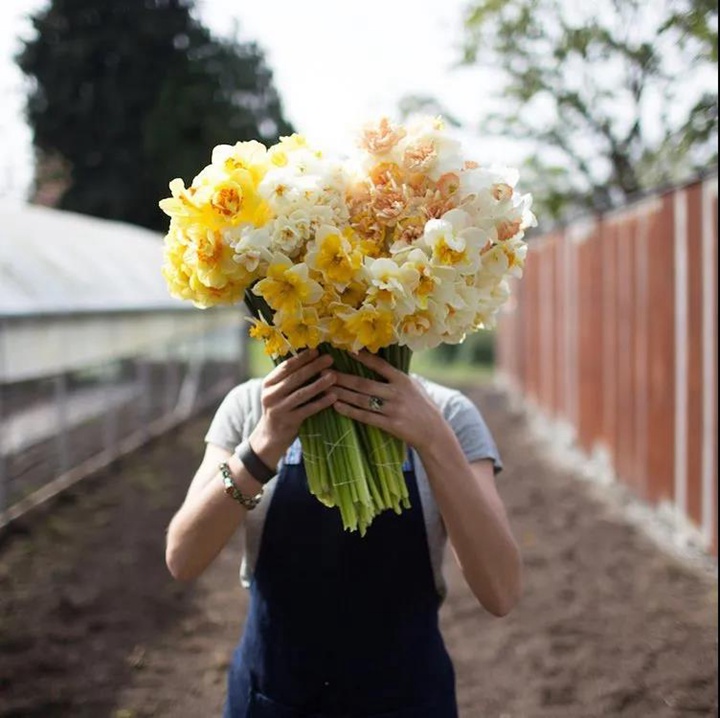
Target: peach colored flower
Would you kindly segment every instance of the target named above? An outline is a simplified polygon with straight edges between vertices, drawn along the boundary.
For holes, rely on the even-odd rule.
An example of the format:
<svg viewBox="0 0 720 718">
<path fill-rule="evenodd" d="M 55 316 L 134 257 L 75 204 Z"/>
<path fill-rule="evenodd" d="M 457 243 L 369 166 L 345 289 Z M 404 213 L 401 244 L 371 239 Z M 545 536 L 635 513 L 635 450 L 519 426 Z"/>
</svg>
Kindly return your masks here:
<svg viewBox="0 0 720 718">
<path fill-rule="evenodd" d="M 477 162 L 470 160 L 464 162 L 463 169 L 468 170 L 478 169 L 480 166 Z"/>
<path fill-rule="evenodd" d="M 370 203 L 371 199 L 371 194 L 370 187 L 364 184 L 357 184 L 350 187 L 346 194 L 346 202 L 348 211 L 351 216 L 355 215 L 359 215 L 366 211 L 367 207 Z"/>
<path fill-rule="evenodd" d="M 430 140 L 425 140 L 408 145 L 403 156 L 403 165 L 405 169 L 411 172 L 419 172 L 423 173 L 428 171 L 437 159 L 437 150 L 434 143 Z"/>
<path fill-rule="evenodd" d="M 387 189 L 375 193 L 372 203 L 372 209 L 379 220 L 386 224 L 392 224 L 405 212 L 407 205 L 407 199 L 401 189 Z"/>
<path fill-rule="evenodd" d="M 505 183 L 497 183 L 492 186 L 492 194 L 495 200 L 500 201 L 506 201 L 510 199 L 513 195 L 513 188 L 509 185 Z"/>
<path fill-rule="evenodd" d="M 406 246 L 414 244 L 424 233 L 425 217 L 413 216 L 398 222 L 395 227 L 393 238 L 395 242 Z"/>
<path fill-rule="evenodd" d="M 457 207 L 456 196 L 444 196 L 439 190 L 433 191 L 429 191 L 423 199 L 421 205 L 423 211 L 428 219 L 439 219 L 447 212 Z"/>
<path fill-rule="evenodd" d="M 498 236 L 498 241 L 506 241 L 516 236 L 519 232 L 521 228 L 521 220 L 508 221 L 506 220 L 499 223 L 496 228 Z"/>
<path fill-rule="evenodd" d="M 368 124 L 363 130 L 359 143 L 360 148 L 374 155 L 382 155 L 387 153 L 395 147 L 400 140 L 406 135 L 406 130 L 398 126 L 392 125 L 387 117 L 382 117 L 377 125 Z"/>
<path fill-rule="evenodd" d="M 408 186 L 412 191 L 415 196 L 423 197 L 430 188 L 433 183 L 428 176 L 422 173 L 415 173 L 409 175 L 406 181 Z"/>
<path fill-rule="evenodd" d="M 438 190 L 444 198 L 448 198 L 458 192 L 460 187 L 460 177 L 455 173 L 450 172 L 442 175 L 437 181 L 437 188 Z"/>
<path fill-rule="evenodd" d="M 374 244 L 380 245 L 384 242 L 385 230 L 384 226 L 379 223 L 374 215 L 366 209 L 350 216 L 350 224 L 352 228 L 363 240 L 367 240 Z"/>
<path fill-rule="evenodd" d="M 388 185 L 398 186 L 402 181 L 403 177 L 402 172 L 399 166 L 392 162 L 385 162 L 377 165 L 369 172 L 370 181 L 377 187 Z"/>
</svg>

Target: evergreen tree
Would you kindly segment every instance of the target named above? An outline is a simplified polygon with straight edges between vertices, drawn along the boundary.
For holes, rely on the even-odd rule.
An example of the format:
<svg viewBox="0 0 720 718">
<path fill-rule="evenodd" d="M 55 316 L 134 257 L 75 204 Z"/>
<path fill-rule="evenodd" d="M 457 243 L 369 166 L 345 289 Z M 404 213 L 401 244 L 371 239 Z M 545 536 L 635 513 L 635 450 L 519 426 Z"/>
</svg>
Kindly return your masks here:
<svg viewBox="0 0 720 718">
<path fill-rule="evenodd" d="M 37 35 L 25 45 L 17 59 L 21 69 L 32 79 L 26 106 L 38 159 L 37 185 L 59 179 L 42 171 L 48 167 L 65 169 L 58 205 L 65 209 L 129 222 L 160 230 L 167 224 L 156 202 L 168 193 L 168 180 L 179 176 L 188 181 L 209 161 L 211 149 L 216 144 L 255 139 L 269 143 L 293 131 L 286 119 L 263 54 L 256 44 L 216 38 L 194 17 L 190 0 L 120 0 L 98 3 L 93 0 L 54 0 L 32 19 Z"/>
</svg>

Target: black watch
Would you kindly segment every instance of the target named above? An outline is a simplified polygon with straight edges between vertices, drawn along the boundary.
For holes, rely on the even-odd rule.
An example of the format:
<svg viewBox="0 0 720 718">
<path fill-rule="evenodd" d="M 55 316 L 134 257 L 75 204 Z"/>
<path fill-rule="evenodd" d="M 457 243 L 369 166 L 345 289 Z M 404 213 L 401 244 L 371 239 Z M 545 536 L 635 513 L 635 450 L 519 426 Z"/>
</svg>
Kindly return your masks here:
<svg viewBox="0 0 720 718">
<path fill-rule="evenodd" d="M 248 439 L 238 446 L 235 453 L 250 475 L 259 483 L 263 485 L 267 484 L 277 473 L 276 468 L 271 468 L 254 452 Z"/>
</svg>

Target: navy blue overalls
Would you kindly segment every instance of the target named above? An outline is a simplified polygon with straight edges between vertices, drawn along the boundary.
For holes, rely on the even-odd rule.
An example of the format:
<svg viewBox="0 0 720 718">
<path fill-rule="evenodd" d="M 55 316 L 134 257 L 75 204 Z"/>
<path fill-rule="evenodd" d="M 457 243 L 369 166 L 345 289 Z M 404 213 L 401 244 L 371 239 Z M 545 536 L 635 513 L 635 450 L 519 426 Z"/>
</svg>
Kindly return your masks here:
<svg viewBox="0 0 720 718">
<path fill-rule="evenodd" d="M 250 607 L 242 639 L 236 649 L 229 672 L 224 718 L 457 718 L 454 670 L 438 627 L 439 598 L 430 561 L 424 520 L 414 472 L 408 463 L 404 469 L 413 508 L 398 515 L 388 511 L 375 518 L 365 537 L 343 531 L 339 511 L 322 506 L 309 492 L 304 466 L 301 461 L 284 463 L 267 513 L 250 593 Z"/>
</svg>

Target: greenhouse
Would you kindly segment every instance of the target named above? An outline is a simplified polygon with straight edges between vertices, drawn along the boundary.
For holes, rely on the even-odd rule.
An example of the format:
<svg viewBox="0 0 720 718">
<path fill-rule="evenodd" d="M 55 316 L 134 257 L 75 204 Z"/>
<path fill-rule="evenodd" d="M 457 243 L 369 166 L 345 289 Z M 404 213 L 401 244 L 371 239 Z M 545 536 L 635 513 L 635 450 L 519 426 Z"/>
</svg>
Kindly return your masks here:
<svg viewBox="0 0 720 718">
<path fill-rule="evenodd" d="M 2 236 L 0 240 L 0 512 L 16 509 L 59 490 L 92 468 L 92 463 L 104 463 L 218 398 L 242 377 L 243 337 L 242 312 L 235 309 L 201 311 L 170 297 L 161 274 L 162 236 L 138 227 L 35 206 L 0 205 Z"/>
</svg>

